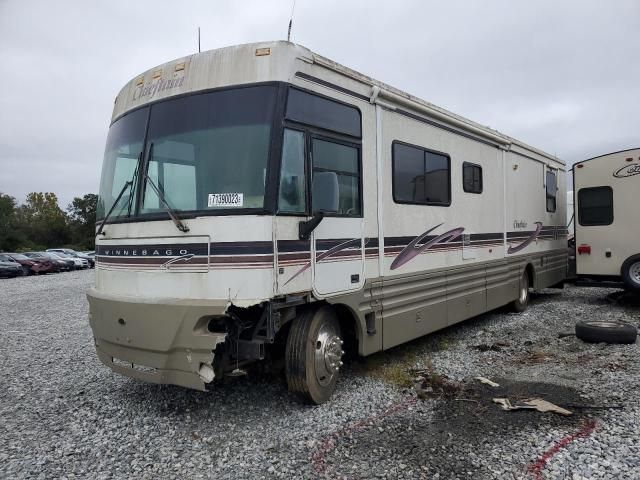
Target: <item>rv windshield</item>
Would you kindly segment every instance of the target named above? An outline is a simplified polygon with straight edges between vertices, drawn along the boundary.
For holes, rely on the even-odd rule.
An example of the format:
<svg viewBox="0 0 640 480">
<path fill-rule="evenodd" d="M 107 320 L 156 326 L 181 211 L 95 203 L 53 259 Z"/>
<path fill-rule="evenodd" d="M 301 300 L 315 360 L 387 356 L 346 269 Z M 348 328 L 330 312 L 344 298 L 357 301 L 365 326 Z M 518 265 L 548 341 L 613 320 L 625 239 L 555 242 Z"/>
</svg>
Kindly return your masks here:
<svg viewBox="0 0 640 480">
<path fill-rule="evenodd" d="M 97 217 L 102 218 L 108 212 L 125 182 L 133 178 L 139 154 L 144 148 L 147 174 L 176 211 L 204 214 L 225 210 L 263 209 L 272 120 L 276 99 L 276 86 L 258 86 L 190 95 L 160 102 L 126 115 L 115 122 L 110 128 L 104 160 Z M 130 194 L 121 199 L 111 215 L 109 221 L 125 216 L 140 217 L 166 214 L 163 203 L 154 189 L 143 183 L 144 175 L 138 175 L 138 182 L 143 182 L 142 189 L 132 188 Z M 152 155 L 148 154 L 150 145 L 154 145 Z M 134 197 L 140 192 L 142 196 L 141 201 Z M 129 202 L 134 206 L 128 211 Z M 146 131 L 146 146 L 143 146 Z"/>
</svg>

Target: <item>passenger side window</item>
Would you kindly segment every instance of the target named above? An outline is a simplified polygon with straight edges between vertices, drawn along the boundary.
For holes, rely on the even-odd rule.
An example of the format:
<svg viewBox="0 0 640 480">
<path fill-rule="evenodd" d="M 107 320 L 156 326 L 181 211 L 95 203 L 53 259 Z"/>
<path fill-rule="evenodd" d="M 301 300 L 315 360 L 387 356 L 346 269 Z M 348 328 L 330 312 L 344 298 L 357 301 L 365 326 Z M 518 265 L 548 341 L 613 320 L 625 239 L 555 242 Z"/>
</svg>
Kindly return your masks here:
<svg viewBox="0 0 640 480">
<path fill-rule="evenodd" d="M 446 206 L 451 204 L 450 173 L 450 159 L 448 155 L 400 143 L 395 141 L 392 148 L 393 175 L 393 198 L 396 203 L 401 203 Z"/>
<path fill-rule="evenodd" d="M 551 171 L 546 171 L 546 210 L 549 212 L 556 212 L 556 201 L 557 187 L 556 174 Z"/>
<path fill-rule="evenodd" d="M 360 173 L 359 149 L 353 146 L 315 138 L 312 141 L 312 179 L 314 186 L 312 198 L 313 210 L 316 211 L 324 202 L 319 201 L 319 195 L 336 195 L 335 202 L 329 202 L 336 206 L 337 215 L 361 216 Z"/>
<path fill-rule="evenodd" d="M 304 133 L 296 130 L 285 129 L 283 140 L 281 169 L 278 207 L 280 212 L 287 213 L 305 213 L 306 209 L 306 192 L 304 142 Z"/>
<path fill-rule="evenodd" d="M 480 194 L 483 190 L 482 169 L 480 165 L 473 164 L 468 162 L 463 162 L 463 188 L 464 192 Z"/>
<path fill-rule="evenodd" d="M 609 225 L 613 223 L 613 191 L 611 187 L 604 186 L 602 187 L 583 188 L 578 191 L 578 221 L 581 226 L 596 226 Z"/>
</svg>

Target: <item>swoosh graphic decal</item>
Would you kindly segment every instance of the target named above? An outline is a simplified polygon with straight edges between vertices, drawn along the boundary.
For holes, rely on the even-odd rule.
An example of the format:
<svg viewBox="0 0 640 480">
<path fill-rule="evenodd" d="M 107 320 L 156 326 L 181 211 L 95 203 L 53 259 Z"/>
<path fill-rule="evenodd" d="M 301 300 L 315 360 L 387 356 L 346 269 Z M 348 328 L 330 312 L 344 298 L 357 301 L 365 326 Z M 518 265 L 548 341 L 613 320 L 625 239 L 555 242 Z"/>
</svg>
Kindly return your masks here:
<svg viewBox="0 0 640 480">
<path fill-rule="evenodd" d="M 340 251 L 353 247 L 360 246 L 362 239 L 358 238 L 358 239 L 349 240 L 337 245 L 326 251 L 316 257 L 316 264 L 324 259 L 329 257 Z M 283 287 L 307 270 L 311 267 L 312 263 L 313 262 L 309 261 L 288 280 L 283 285 Z M 366 238 L 364 241 L 364 246 L 368 243 L 369 239 Z"/>
<path fill-rule="evenodd" d="M 455 228 L 435 237 L 423 244 L 418 245 L 426 236 L 443 224 L 442 223 L 433 227 L 411 241 L 397 256 L 392 263 L 390 269 L 394 270 L 401 267 L 423 252 L 440 242 L 445 243 L 449 242 L 459 237 L 464 232 L 465 228 L 461 227 Z"/>
<path fill-rule="evenodd" d="M 517 253 L 525 248 L 535 240 L 536 240 L 542 230 L 543 224 L 542 222 L 534 222 L 537 226 L 536 230 L 531 234 L 531 236 L 521 243 L 517 245 L 513 246 L 510 245 L 507 251 L 508 254 Z"/>
<path fill-rule="evenodd" d="M 169 268 L 169 266 L 179 261 L 187 261 L 194 257 L 196 255 L 192 254 L 187 254 L 177 257 L 173 258 L 170 260 L 166 262 L 161 265 L 161 268 Z"/>
</svg>

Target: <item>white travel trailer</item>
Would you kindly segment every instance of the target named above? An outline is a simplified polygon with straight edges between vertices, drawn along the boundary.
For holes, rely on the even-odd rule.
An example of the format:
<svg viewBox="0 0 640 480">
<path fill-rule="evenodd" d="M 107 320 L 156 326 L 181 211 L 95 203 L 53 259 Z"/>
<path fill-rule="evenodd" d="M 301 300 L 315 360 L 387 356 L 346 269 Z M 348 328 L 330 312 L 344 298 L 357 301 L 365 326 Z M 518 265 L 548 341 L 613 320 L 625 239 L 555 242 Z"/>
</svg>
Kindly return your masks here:
<svg viewBox="0 0 640 480">
<path fill-rule="evenodd" d="M 284 360 L 289 389 L 316 403 L 326 400 L 334 389 L 345 347 L 367 356 L 511 302 L 518 311 L 526 307 L 530 288 L 542 288 L 563 282 L 566 272 L 566 197 L 564 164 L 554 157 L 347 68 L 290 42 L 272 42 L 231 47 L 196 54 L 153 68 L 129 82 L 117 96 L 106 146 L 99 201 L 95 288 L 89 291 L 90 319 L 99 358 L 116 372 L 152 382 L 175 384 L 202 390 L 225 374 L 242 373 L 245 364 L 278 355 Z"/>
<path fill-rule="evenodd" d="M 575 217 L 576 266 L 577 276 L 582 279 L 611 282 L 623 282 L 626 288 L 640 292 L 640 211 L 634 201 L 637 197 L 640 190 L 640 148 L 607 154 L 583 161 L 573 165 Z"/>
</svg>

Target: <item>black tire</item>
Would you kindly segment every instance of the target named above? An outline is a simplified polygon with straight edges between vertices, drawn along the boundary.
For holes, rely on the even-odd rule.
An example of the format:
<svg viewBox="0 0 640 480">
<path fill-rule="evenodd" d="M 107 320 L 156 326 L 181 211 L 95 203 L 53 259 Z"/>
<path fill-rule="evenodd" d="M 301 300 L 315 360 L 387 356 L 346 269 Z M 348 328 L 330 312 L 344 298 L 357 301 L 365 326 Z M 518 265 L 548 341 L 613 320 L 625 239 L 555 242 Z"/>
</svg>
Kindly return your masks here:
<svg viewBox="0 0 640 480">
<path fill-rule="evenodd" d="M 289 390 L 296 393 L 309 402 L 316 404 L 321 404 L 328 400 L 335 390 L 341 364 L 340 360 L 342 353 L 339 322 L 333 309 L 329 306 L 323 306 L 317 309 L 306 309 L 298 318 L 294 319 L 288 334 L 285 352 L 285 371 Z M 336 366 L 329 366 L 329 358 L 331 358 L 331 364 Z"/>
<path fill-rule="evenodd" d="M 524 311 L 527 309 L 530 297 L 529 288 L 529 279 L 527 271 L 525 270 L 520 280 L 518 290 L 518 298 L 510 304 L 512 310 L 519 313 Z"/>
<path fill-rule="evenodd" d="M 631 324 L 615 321 L 590 321 L 578 321 L 575 326 L 576 337 L 586 342 L 591 343 L 630 344 L 635 343 L 637 336 L 637 328 Z"/>
<path fill-rule="evenodd" d="M 621 274 L 623 281 L 625 285 L 628 289 L 633 291 L 640 292 L 640 254 L 629 257 L 622 265 L 621 270 Z"/>
</svg>

